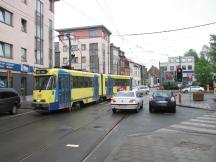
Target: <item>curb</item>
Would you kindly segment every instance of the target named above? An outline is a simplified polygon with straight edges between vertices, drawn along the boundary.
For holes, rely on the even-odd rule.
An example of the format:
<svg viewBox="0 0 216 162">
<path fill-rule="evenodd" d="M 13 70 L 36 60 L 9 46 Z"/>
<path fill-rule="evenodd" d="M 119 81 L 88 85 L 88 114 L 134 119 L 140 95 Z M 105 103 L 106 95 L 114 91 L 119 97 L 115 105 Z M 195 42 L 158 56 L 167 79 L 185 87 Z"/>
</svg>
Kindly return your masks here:
<svg viewBox="0 0 216 162">
<path fill-rule="evenodd" d="M 198 107 L 187 105 L 176 104 L 176 106 L 190 108 L 197 109 L 201 109 L 211 111 L 216 111 L 216 110 L 211 109 L 207 108 Z"/>
</svg>

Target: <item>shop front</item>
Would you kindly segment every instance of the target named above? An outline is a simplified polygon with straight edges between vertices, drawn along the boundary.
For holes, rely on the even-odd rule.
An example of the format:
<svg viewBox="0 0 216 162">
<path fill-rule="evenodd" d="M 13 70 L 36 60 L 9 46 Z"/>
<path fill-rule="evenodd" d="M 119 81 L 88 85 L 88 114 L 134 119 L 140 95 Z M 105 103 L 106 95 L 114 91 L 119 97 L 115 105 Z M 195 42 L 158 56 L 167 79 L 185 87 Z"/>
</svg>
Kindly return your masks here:
<svg viewBox="0 0 216 162">
<path fill-rule="evenodd" d="M 32 74 L 34 67 L 26 64 L 17 64 L 6 62 L 0 61 L 0 88 L 7 88 L 7 87 L 16 89 L 22 97 L 23 96 L 32 95 L 33 85 L 33 78 Z"/>
</svg>

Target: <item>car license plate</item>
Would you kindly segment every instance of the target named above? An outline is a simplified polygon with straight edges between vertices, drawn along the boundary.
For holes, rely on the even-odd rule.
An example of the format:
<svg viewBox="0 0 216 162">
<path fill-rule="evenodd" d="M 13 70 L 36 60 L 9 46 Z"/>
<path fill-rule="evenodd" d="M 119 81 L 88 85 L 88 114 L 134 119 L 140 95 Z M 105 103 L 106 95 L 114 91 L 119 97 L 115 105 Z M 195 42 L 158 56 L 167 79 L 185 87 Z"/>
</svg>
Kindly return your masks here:
<svg viewBox="0 0 216 162">
<path fill-rule="evenodd" d="M 158 101 L 158 103 L 164 104 L 168 102 L 166 101 Z"/>
</svg>

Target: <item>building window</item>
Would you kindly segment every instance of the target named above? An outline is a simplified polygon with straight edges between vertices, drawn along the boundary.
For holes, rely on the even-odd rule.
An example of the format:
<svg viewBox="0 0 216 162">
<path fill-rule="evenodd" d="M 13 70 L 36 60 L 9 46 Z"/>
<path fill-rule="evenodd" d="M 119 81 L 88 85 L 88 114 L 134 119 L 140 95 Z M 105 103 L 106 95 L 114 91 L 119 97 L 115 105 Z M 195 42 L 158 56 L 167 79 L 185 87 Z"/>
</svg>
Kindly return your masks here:
<svg viewBox="0 0 216 162">
<path fill-rule="evenodd" d="M 21 0 L 21 2 L 24 2 L 22 3 L 27 4 L 27 0 Z"/>
<path fill-rule="evenodd" d="M 86 44 L 81 44 L 81 50 L 84 51 L 86 50 Z"/>
<path fill-rule="evenodd" d="M 1 42 L 0 43 L 0 57 L 11 58 L 12 58 L 12 45 L 7 43 Z"/>
<path fill-rule="evenodd" d="M 170 66 L 170 71 L 174 71 L 174 66 Z"/>
<path fill-rule="evenodd" d="M 179 57 L 178 59 L 177 57 L 176 62 L 179 63 L 180 61 Z"/>
<path fill-rule="evenodd" d="M 52 12 L 54 12 L 54 0 L 49 0 L 49 10 Z"/>
<path fill-rule="evenodd" d="M 63 47 L 63 52 L 68 52 L 68 47 L 69 46 L 65 45 Z"/>
<path fill-rule="evenodd" d="M 182 70 L 186 70 L 186 66 L 184 65 L 182 65 Z"/>
<path fill-rule="evenodd" d="M 43 37 L 43 22 L 44 24 L 43 17 L 44 17 L 43 14 L 43 2 L 42 4 L 41 0 L 36 0 L 36 5 L 35 26 L 36 31 L 35 36 L 35 63 L 38 64 L 44 65 L 43 64 L 43 53 L 44 47 L 43 49 L 44 44 Z"/>
<path fill-rule="evenodd" d="M 89 31 L 90 37 L 96 37 L 97 35 L 97 31 L 94 29 L 93 29 Z"/>
<path fill-rule="evenodd" d="M 72 51 L 78 51 L 79 49 L 78 50 L 78 45 L 72 45 L 71 48 Z"/>
<path fill-rule="evenodd" d="M 52 68 L 53 64 L 53 21 L 51 20 L 49 20 L 49 67 Z"/>
<path fill-rule="evenodd" d="M 23 48 L 21 48 L 21 61 L 26 62 L 27 60 L 27 49 Z"/>
<path fill-rule="evenodd" d="M 188 65 L 188 70 L 192 70 L 192 65 Z"/>
<path fill-rule="evenodd" d="M 74 57 L 72 60 L 72 63 L 78 63 L 78 57 Z"/>
<path fill-rule="evenodd" d="M 27 21 L 25 19 L 21 19 L 21 31 L 23 32 L 27 32 Z"/>
<path fill-rule="evenodd" d="M 86 57 L 84 57 L 86 56 L 82 57 L 81 61 L 82 63 L 86 63 Z"/>
<path fill-rule="evenodd" d="M 4 23 L 12 26 L 12 15 L 14 15 L 10 12 L 2 8 L 0 8 L 0 21 Z"/>
<path fill-rule="evenodd" d="M 188 58 L 188 62 L 192 62 L 192 59 L 190 58 Z"/>
<path fill-rule="evenodd" d="M 174 61 L 174 59 L 170 59 L 170 62 L 173 63 Z"/>
<path fill-rule="evenodd" d="M 185 57 L 184 59 L 183 57 L 181 60 L 182 63 L 185 63 L 186 61 Z"/>
<path fill-rule="evenodd" d="M 67 57 L 63 57 L 63 64 L 68 64 L 68 58 Z"/>
</svg>

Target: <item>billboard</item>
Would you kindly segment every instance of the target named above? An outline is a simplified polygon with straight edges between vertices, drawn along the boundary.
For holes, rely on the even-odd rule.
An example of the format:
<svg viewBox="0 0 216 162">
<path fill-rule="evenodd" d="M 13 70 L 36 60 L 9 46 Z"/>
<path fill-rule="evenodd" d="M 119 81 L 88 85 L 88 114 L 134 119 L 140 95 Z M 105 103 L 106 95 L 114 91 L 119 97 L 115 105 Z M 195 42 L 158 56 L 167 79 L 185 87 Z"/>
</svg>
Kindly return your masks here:
<svg viewBox="0 0 216 162">
<path fill-rule="evenodd" d="M 165 71 L 164 73 L 164 77 L 166 82 L 175 81 L 175 71 Z"/>
</svg>

